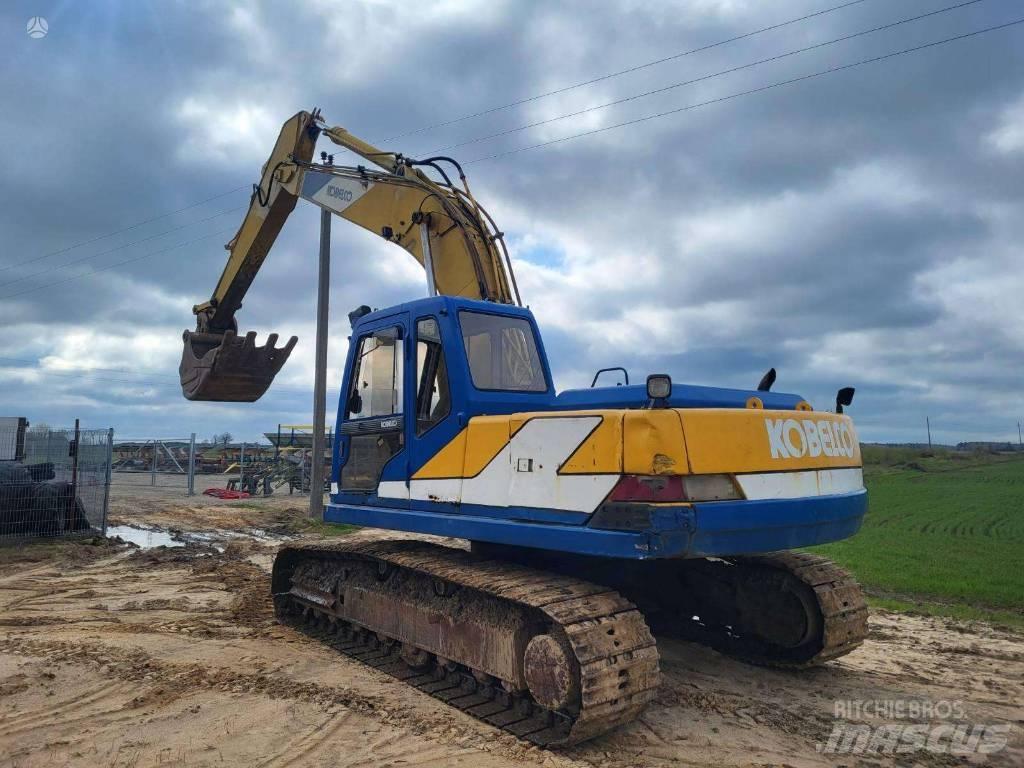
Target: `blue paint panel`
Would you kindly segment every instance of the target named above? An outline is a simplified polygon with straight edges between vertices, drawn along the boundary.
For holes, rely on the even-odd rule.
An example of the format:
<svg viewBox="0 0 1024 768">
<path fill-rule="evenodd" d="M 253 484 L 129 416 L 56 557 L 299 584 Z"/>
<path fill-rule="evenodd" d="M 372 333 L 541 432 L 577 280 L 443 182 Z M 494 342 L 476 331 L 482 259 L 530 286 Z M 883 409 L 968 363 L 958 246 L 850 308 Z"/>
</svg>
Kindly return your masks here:
<svg viewBox="0 0 1024 768">
<path fill-rule="evenodd" d="M 473 504 L 454 504 L 412 500 L 409 507 L 428 513 L 437 512 L 513 521 L 517 520 L 531 522 L 581 526 L 586 524 L 590 517 L 589 513 L 583 512 L 514 506 L 502 507 Z"/>
<path fill-rule="evenodd" d="M 695 505 L 697 531 L 693 544 L 694 554 L 717 555 L 775 551 L 836 541 L 852 536 L 859 530 L 867 508 L 867 491 L 858 491 L 852 493 L 802 499 L 770 500 L 707 503 Z"/>
<path fill-rule="evenodd" d="M 607 531 L 582 526 L 503 519 L 463 513 L 452 513 L 337 503 L 334 498 L 324 514 L 327 521 L 592 555 L 633 559 L 710 556 L 772 551 L 812 545 L 845 538 L 859 530 L 867 504 L 866 491 L 856 493 L 794 500 L 719 502 L 673 507 L 658 507 L 650 530 L 638 532 Z"/>
<path fill-rule="evenodd" d="M 601 531 L 584 527 L 518 522 L 461 515 L 449 515 L 408 510 L 341 505 L 332 503 L 326 509 L 324 515 L 325 521 L 452 537 L 473 540 L 497 542 L 535 548 L 632 559 L 645 557 L 648 547 L 648 537 L 644 534 Z"/>
</svg>

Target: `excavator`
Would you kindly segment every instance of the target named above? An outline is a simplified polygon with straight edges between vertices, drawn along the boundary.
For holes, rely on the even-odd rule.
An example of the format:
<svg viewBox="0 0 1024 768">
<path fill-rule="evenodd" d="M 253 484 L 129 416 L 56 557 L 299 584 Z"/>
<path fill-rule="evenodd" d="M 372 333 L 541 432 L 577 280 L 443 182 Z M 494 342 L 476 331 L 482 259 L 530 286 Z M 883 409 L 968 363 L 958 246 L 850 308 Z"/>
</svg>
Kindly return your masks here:
<svg viewBox="0 0 1024 768">
<path fill-rule="evenodd" d="M 819 555 L 793 550 L 849 537 L 858 531 L 867 508 L 859 441 L 844 408 L 852 403 L 853 388 L 839 389 L 834 411 L 816 410 L 799 395 L 773 392 L 774 368 L 751 390 L 678 384 L 662 373 L 632 385 L 625 370 L 614 385 L 556 391 L 536 320 L 520 297 L 502 233 L 473 195 L 460 165 L 448 156 L 420 159 L 379 149 L 303 110 L 286 122 L 253 195 L 212 298 L 195 307 L 196 331 L 186 331 L 180 373 L 184 397 L 194 400 L 255 401 L 266 391 L 296 344 L 239 336 L 234 314 L 299 197 L 402 247 L 425 268 L 427 295 L 387 309 L 360 307 L 349 314 L 352 329 L 337 413 L 326 521 L 416 534 L 412 537 L 289 543 L 278 551 L 270 584 L 277 618 L 322 639 L 340 651 L 516 736 L 547 748 L 579 743 L 635 719 L 656 694 L 660 673 L 656 636 L 683 638 L 755 664 L 799 670 L 852 652 L 866 636 L 867 608 L 860 586 L 849 573 Z M 312 161 L 320 135 L 363 158 L 368 165 L 340 166 L 325 152 Z"/>
</svg>

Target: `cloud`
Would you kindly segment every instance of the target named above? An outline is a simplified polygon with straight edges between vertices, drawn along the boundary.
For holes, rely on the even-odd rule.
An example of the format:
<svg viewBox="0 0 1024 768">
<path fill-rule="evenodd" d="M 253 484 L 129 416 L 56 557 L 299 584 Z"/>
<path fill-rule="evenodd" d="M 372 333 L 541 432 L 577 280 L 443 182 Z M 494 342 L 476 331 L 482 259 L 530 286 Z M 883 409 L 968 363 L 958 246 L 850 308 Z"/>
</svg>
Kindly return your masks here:
<svg viewBox="0 0 1024 768">
<path fill-rule="evenodd" d="M 999 118 L 997 127 L 986 136 L 987 143 L 998 152 L 1005 155 L 1018 154 L 1024 152 L 1024 95 L 1017 101 L 1005 108 Z"/>
<path fill-rule="evenodd" d="M 637 379 L 654 370 L 699 383 L 751 387 L 769 365 L 780 369 L 778 385 L 828 408 L 839 385 L 858 386 L 853 411 L 864 439 L 921 439 L 926 414 L 939 440 L 1005 438 L 1013 432 L 1024 336 L 1016 316 L 1024 279 L 1019 244 L 1024 236 L 1020 176 L 1024 140 L 1019 27 L 574 141 L 474 164 L 477 158 L 688 105 L 1007 20 L 1005 7 L 984 3 L 810 53 L 454 150 L 465 163 L 475 191 L 507 234 L 524 298 L 538 316 L 559 386 L 587 386 L 596 368 L 623 363 Z M 328 117 L 372 142 L 480 111 L 486 115 L 396 139 L 387 148 L 419 153 L 714 72 L 933 9 L 922 0 L 902 4 L 866 3 L 510 109 L 492 108 L 819 10 L 807 1 L 773 4 L 720 0 L 652 4 L 624 0 L 601 9 L 580 0 L 566 3 L 443 2 L 418 7 L 414 24 L 405 4 L 390 2 L 278 4 L 206 3 L 161 8 L 60 6 L 43 41 L 24 35 L 24 19 L 40 11 L 29 3 L 9 3 L 1 12 L 5 67 L 0 135 L 10 152 L 1 181 L 0 270 L 241 186 L 236 192 L 102 240 L 1 272 L 0 317 L 6 332 L 0 357 L 39 363 L 0 362 L 0 410 L 56 423 L 80 417 L 133 436 L 226 430 L 252 438 L 279 422 L 309 421 L 318 213 L 300 204 L 238 313 L 242 329 L 300 336 L 300 344 L 268 396 L 254 406 L 184 403 L 176 389 L 181 330 L 192 324 L 191 305 L 207 298 L 224 265 L 226 243 L 241 214 L 212 215 L 243 205 L 282 123 L 297 110 L 320 106 Z M 358 305 L 389 306 L 424 294 L 423 274 L 406 254 L 339 220 L 333 228 L 331 382 L 337 388 L 347 346 L 347 312 Z"/>
</svg>

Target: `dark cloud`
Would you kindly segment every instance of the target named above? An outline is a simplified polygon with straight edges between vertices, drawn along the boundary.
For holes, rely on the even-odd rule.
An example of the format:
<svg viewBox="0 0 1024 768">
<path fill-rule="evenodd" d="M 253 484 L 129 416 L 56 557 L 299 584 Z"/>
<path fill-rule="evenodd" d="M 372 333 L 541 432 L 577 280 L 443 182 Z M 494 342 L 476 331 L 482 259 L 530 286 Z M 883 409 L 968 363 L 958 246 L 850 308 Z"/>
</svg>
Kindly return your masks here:
<svg viewBox="0 0 1024 768">
<path fill-rule="evenodd" d="M 855 384 L 860 435 L 869 439 L 920 439 L 924 415 L 931 413 L 939 440 L 1008 436 L 1024 352 L 1024 333 L 1014 317 L 1024 283 L 1018 246 L 1024 233 L 1020 179 L 1024 158 L 1024 48 L 1019 27 L 621 129 L 467 166 L 476 190 L 514 242 L 525 297 L 539 317 L 557 376 L 564 385 L 586 385 L 596 367 L 624 363 L 637 376 L 658 369 L 698 383 L 749 386 L 772 364 L 780 369 L 779 386 L 828 406 L 837 386 Z M 623 1 L 596 13 L 591 2 L 448 2 L 415 8 L 395 2 L 144 5 L 6 3 L 0 14 L 1 137 L 8 150 L 0 180 L 1 269 L 253 182 L 283 120 L 298 109 L 321 106 L 329 118 L 374 141 L 819 10 L 825 2 L 764 3 L 705 0 L 650 5 Z M 271 395 L 254 407 L 185 404 L 175 390 L 180 331 L 219 275 L 238 212 L 159 235 L 247 202 L 247 188 L 98 242 L 1 273 L 0 299 L 1 357 L 44 361 L 44 367 L 83 365 L 146 373 L 28 374 L 0 360 L 0 409 L 58 423 L 77 416 L 133 434 L 226 430 L 251 437 L 278 422 L 308 420 L 317 228 L 316 211 L 298 208 L 239 314 L 243 327 L 302 337 L 294 358 Z M 941 7 L 935 1 L 869 2 L 625 76 L 394 141 L 393 147 L 414 154 L 703 75 Z M 605 110 L 454 150 L 468 160 L 703 101 L 1012 19 L 1015 6 L 992 1 Z M 384 307 L 422 294 L 422 282 L 405 254 L 339 221 L 334 236 L 332 375 L 336 379 L 345 353 L 346 311 L 361 303 Z M 41 14 L 51 23 L 47 38 L 32 41 L 24 32 L 27 18 Z"/>
</svg>

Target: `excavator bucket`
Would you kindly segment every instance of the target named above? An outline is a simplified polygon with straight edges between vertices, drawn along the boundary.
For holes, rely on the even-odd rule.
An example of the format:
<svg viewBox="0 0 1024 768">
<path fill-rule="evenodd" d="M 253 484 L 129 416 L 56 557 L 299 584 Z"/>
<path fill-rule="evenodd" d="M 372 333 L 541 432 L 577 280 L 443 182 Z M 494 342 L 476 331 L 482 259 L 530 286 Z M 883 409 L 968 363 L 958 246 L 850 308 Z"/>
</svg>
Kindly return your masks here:
<svg viewBox="0 0 1024 768">
<path fill-rule="evenodd" d="M 221 401 L 252 402 L 258 400 L 269 387 L 276 375 L 288 358 L 298 339 L 294 335 L 284 347 L 276 347 L 278 334 L 270 334 L 264 346 L 256 346 L 256 332 L 249 332 L 243 339 L 230 330 L 222 334 L 194 332 L 186 330 L 183 335 L 184 347 L 179 370 L 181 384 L 184 396 L 192 401 Z"/>
</svg>

